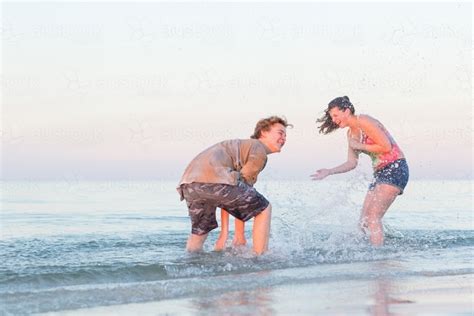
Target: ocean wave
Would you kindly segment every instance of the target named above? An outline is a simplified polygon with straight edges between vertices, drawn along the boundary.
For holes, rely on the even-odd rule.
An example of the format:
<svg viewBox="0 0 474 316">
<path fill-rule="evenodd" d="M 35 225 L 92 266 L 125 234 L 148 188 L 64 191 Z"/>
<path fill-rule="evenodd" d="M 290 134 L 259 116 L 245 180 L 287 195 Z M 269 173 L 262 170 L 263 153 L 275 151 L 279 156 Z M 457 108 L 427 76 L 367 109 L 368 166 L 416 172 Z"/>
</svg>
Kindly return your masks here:
<svg viewBox="0 0 474 316">
<path fill-rule="evenodd" d="M 229 249 L 223 253 L 211 252 L 189 255 L 184 253 L 183 242 L 176 238 L 155 240 L 145 240 L 141 238 L 134 240 L 93 240 L 70 243 L 47 242 L 38 240 L 31 241 L 8 251 L 2 250 L 3 254 L 16 254 L 21 256 L 8 259 L 0 269 L 0 293 L 15 293 L 34 290 L 42 290 L 57 287 L 90 284 L 115 284 L 214 276 L 307 267 L 314 266 L 363 262 L 374 262 L 382 260 L 395 259 L 419 255 L 430 258 L 434 252 L 444 249 L 455 249 L 461 247 L 474 247 L 474 231 L 401 231 L 396 236 L 388 237 L 385 246 L 380 248 L 372 248 L 362 237 L 349 234 L 320 234 L 307 239 L 302 239 L 290 246 L 285 242 L 275 242 L 268 254 L 260 257 L 253 256 L 250 248 Z M 26 258 L 34 264 L 29 266 L 21 262 Z M 68 261 L 61 257 L 53 260 L 59 254 L 70 257 Z M 139 260 L 142 254 L 146 260 Z"/>
</svg>

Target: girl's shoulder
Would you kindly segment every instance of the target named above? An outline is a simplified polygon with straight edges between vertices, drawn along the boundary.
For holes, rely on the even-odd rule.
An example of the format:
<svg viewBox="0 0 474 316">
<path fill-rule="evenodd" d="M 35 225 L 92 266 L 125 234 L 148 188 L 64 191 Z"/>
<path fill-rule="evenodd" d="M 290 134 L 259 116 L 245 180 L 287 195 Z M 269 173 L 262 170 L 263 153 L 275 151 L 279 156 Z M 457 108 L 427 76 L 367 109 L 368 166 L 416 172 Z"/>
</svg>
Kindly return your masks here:
<svg viewBox="0 0 474 316">
<path fill-rule="evenodd" d="M 380 126 L 382 125 L 378 120 L 374 118 L 369 115 L 365 114 L 359 114 L 358 117 L 359 125 L 362 126 Z"/>
<path fill-rule="evenodd" d="M 360 121 L 366 121 L 368 120 L 370 121 L 377 120 L 371 116 L 367 114 L 361 114 L 357 115 L 357 116 Z"/>
</svg>

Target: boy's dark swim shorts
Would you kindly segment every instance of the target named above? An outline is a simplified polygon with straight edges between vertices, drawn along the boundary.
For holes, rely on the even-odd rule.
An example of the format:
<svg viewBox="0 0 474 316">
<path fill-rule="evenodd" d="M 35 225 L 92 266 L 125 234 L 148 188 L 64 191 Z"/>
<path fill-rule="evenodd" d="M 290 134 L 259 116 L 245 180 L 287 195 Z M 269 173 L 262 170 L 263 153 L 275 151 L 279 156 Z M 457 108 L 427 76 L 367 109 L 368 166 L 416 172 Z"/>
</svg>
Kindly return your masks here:
<svg viewBox="0 0 474 316">
<path fill-rule="evenodd" d="M 239 181 L 237 185 L 218 184 L 206 183 L 194 183 L 181 185 L 181 190 L 188 207 L 192 225 L 192 233 L 199 235 L 205 234 L 218 227 L 216 219 L 216 207 L 223 208 L 233 216 L 243 221 L 246 221 L 254 217 L 267 208 L 269 203 L 265 197 L 258 192 L 252 187 L 243 182 Z"/>
<path fill-rule="evenodd" d="M 399 195 L 403 194 L 403 191 L 406 186 L 408 182 L 409 176 L 409 169 L 407 163 L 405 159 L 399 159 L 395 161 L 384 167 L 380 170 L 374 172 L 374 178 L 373 182 L 369 185 L 369 190 L 373 190 L 377 184 L 389 184 L 396 187 L 400 189 Z"/>
</svg>

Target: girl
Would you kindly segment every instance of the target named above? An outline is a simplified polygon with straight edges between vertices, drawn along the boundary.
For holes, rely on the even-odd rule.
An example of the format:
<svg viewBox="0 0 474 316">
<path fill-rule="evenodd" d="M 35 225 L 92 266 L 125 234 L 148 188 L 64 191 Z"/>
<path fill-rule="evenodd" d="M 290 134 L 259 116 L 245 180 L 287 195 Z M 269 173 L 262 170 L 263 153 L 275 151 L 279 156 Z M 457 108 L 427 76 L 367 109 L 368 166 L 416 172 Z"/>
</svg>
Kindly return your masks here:
<svg viewBox="0 0 474 316">
<path fill-rule="evenodd" d="M 355 115 L 355 109 L 348 97 L 337 97 L 329 103 L 323 117 L 316 121 L 322 123 L 319 127 L 319 132 L 325 134 L 330 133 L 339 128 L 348 128 L 347 134 L 348 144 L 348 158 L 346 162 L 336 167 L 329 169 L 321 169 L 311 176 L 315 180 L 320 180 L 330 175 L 348 172 L 357 166 L 359 153 L 365 153 L 371 157 L 374 171 L 374 179 L 370 186 L 364 202 L 360 218 L 360 225 L 364 232 L 368 230 L 371 243 L 376 246 L 382 245 L 384 240 L 382 218 L 397 196 L 402 194 L 409 177 L 409 169 L 404 154 L 384 126 L 377 120 L 367 115 Z"/>
</svg>

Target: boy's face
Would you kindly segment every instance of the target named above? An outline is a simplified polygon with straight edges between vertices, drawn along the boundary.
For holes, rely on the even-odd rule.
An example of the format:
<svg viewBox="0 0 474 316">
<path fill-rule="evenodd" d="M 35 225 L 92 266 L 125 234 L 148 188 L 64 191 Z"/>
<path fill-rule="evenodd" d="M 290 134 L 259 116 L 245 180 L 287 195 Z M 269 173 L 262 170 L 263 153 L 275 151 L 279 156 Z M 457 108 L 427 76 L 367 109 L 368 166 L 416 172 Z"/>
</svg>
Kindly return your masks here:
<svg viewBox="0 0 474 316">
<path fill-rule="evenodd" d="M 269 131 L 262 131 L 261 136 L 259 140 L 263 142 L 271 151 L 273 153 L 280 152 L 286 141 L 286 129 L 283 124 L 278 123 L 274 123 L 271 127 Z"/>
</svg>

